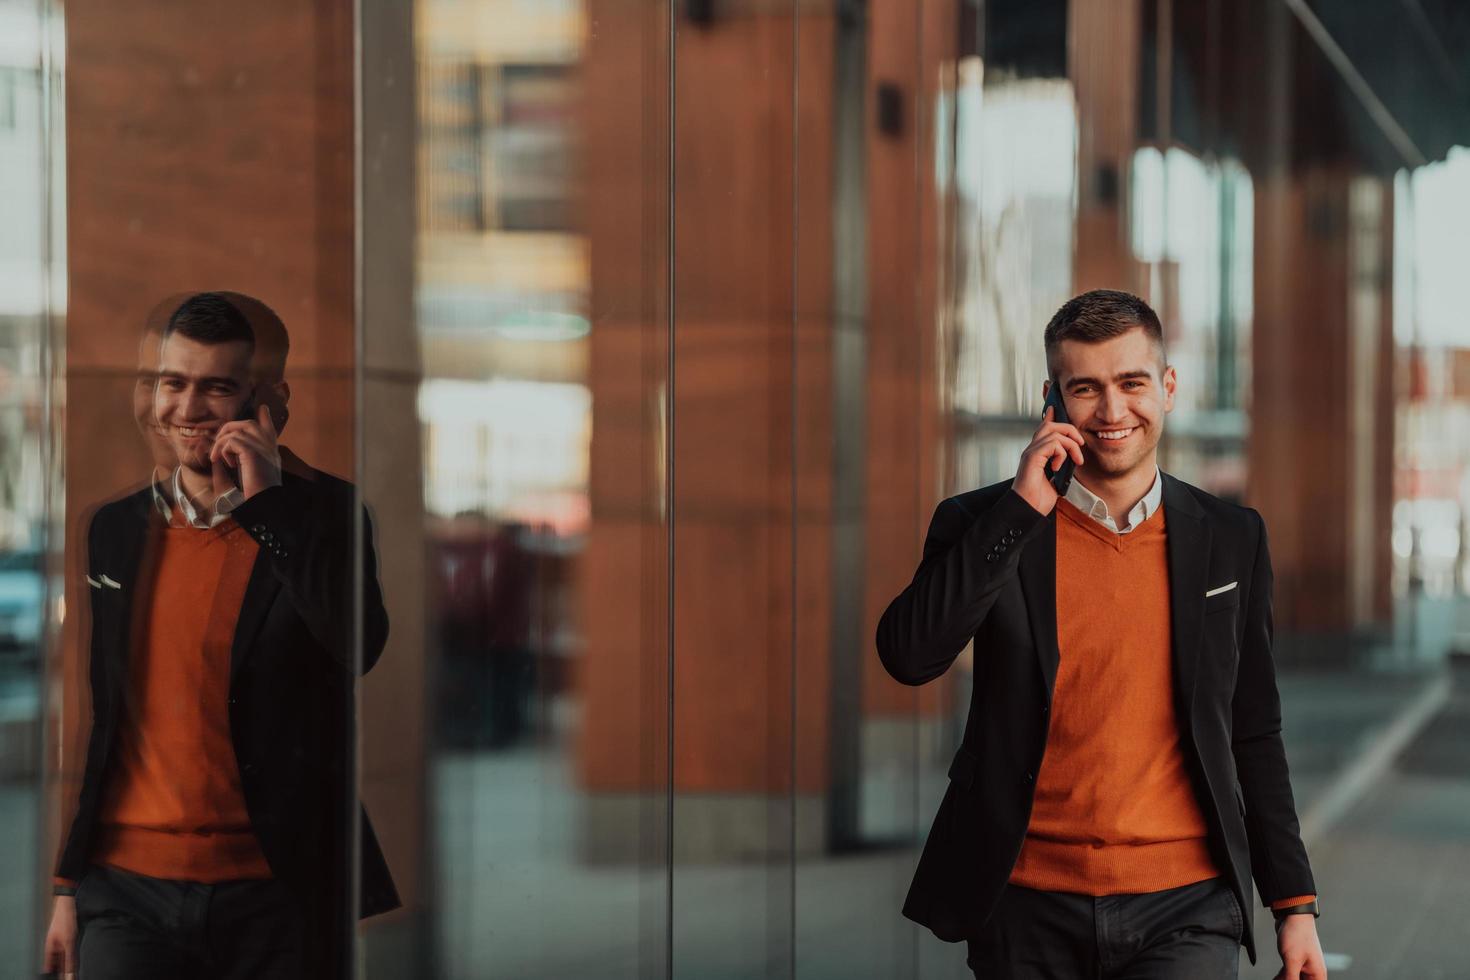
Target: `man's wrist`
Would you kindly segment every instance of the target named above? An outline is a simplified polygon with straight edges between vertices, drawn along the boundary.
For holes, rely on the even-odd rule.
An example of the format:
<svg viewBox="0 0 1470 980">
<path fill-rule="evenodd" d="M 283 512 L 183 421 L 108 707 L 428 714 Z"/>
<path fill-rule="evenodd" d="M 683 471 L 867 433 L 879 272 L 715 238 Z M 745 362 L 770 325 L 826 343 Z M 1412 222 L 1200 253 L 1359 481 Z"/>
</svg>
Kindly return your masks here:
<svg viewBox="0 0 1470 980">
<path fill-rule="evenodd" d="M 1320 917 L 1320 909 L 1318 901 L 1314 899 L 1312 901 L 1282 908 L 1273 908 L 1272 913 L 1278 923 L 1293 915 L 1310 915 L 1314 918 Z"/>
</svg>

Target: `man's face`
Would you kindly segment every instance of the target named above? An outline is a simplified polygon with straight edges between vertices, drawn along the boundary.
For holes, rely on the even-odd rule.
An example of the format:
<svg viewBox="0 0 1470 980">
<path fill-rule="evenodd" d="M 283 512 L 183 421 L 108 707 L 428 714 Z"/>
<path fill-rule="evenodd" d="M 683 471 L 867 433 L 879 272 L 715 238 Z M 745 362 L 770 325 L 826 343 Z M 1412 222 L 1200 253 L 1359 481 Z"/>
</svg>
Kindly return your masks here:
<svg viewBox="0 0 1470 980">
<path fill-rule="evenodd" d="M 1166 413 L 1172 410 L 1176 383 L 1175 369 L 1161 366 L 1160 352 L 1140 326 L 1114 338 L 1095 343 L 1067 340 L 1060 342 L 1057 359 L 1057 377 L 1072 424 L 1082 431 L 1084 442 L 1084 463 L 1077 472 L 1113 479 L 1143 467 L 1153 467 Z"/>
<path fill-rule="evenodd" d="M 165 339 L 160 350 L 158 378 L 153 401 L 155 417 L 181 465 L 202 473 L 211 473 L 210 451 L 217 431 L 225 423 L 239 418 L 250 399 L 252 388 L 249 379 L 251 346 L 244 342 L 205 344 L 175 333 Z"/>
</svg>

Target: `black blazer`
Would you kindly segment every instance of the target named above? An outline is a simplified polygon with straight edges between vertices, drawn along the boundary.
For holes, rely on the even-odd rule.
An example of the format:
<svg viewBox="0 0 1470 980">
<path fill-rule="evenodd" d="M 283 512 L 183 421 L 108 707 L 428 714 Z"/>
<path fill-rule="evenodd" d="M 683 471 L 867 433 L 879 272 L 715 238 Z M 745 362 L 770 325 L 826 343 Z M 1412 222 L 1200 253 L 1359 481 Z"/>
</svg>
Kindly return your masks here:
<svg viewBox="0 0 1470 980">
<path fill-rule="evenodd" d="M 398 907 L 398 897 L 380 850 L 355 791 L 354 689 L 356 672 L 371 669 L 385 646 L 388 624 L 378 581 L 370 521 L 356 500 L 353 485 L 312 470 L 305 476 L 283 473 L 283 482 L 240 504 L 232 515 L 260 545 L 242 603 L 232 646 L 229 701 L 232 738 L 250 821 L 273 873 L 303 901 L 317 934 L 350 935 L 351 852 L 356 842 L 361 869 L 358 910 L 363 917 Z M 125 712 L 130 638 L 136 635 L 133 609 L 151 587 L 153 545 L 164 524 L 148 487 L 100 507 L 89 524 L 87 572 L 91 585 L 90 671 L 92 724 L 78 806 L 57 867 L 58 876 L 81 881 L 85 875 L 119 723 Z M 360 664 L 356 659 L 358 611 L 354 602 L 354 523 L 362 529 Z M 351 834 L 353 812 L 358 815 L 359 834 Z"/>
<path fill-rule="evenodd" d="M 1056 516 L 1039 514 L 1005 482 L 943 500 L 932 519 L 920 564 L 910 585 L 891 602 L 878 623 L 877 647 L 884 666 L 900 683 L 919 685 L 943 674 L 970 639 L 974 641 L 973 692 L 963 740 L 948 773 L 950 781 L 920 860 L 903 912 L 948 942 L 969 939 L 986 923 L 1015 865 L 1029 820 L 1036 774 L 1042 762 L 1059 655 L 1055 608 Z M 1271 567 L 1264 524 L 1257 511 L 1228 503 L 1164 473 L 1162 491 L 1169 569 L 1174 694 L 1186 762 L 1208 827 L 1211 852 L 1243 908 L 1249 910 L 1252 873 L 1265 903 L 1316 891 L 1299 828 L 1281 736 L 1280 706 L 1272 656 Z M 1250 916 L 1246 915 L 1245 947 L 1255 962 Z M 1233 582 L 1237 586 L 1206 598 L 1205 593 Z"/>
</svg>

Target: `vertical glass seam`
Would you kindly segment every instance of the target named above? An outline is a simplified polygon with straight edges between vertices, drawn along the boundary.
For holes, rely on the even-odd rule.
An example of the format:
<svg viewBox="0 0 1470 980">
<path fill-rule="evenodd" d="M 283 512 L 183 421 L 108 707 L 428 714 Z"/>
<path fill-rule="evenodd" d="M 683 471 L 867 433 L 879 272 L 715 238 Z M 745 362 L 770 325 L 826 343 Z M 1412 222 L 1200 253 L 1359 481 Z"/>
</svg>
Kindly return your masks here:
<svg viewBox="0 0 1470 980">
<path fill-rule="evenodd" d="M 351 575 L 353 622 L 353 675 L 362 678 L 365 608 L 363 551 L 366 544 L 362 515 L 366 504 L 363 488 L 366 479 L 364 416 L 365 353 L 364 276 L 363 127 L 364 123 L 362 17 L 362 0 L 353 0 L 349 8 L 352 75 L 353 231 L 352 259 L 353 337 L 353 469 L 354 492 L 350 498 L 353 565 Z M 361 725 L 362 705 L 361 683 L 353 684 L 352 734 L 352 792 L 348 801 L 347 821 L 349 844 L 348 902 L 351 910 L 348 928 L 354 938 L 351 947 L 355 958 L 362 952 L 356 924 L 360 915 L 361 845 L 361 822 L 356 812 L 361 795 L 362 767 Z"/>
<path fill-rule="evenodd" d="M 64 467 L 57 467 L 57 456 L 65 451 L 57 444 L 56 389 L 58 380 L 57 335 L 58 319 L 55 314 L 55 290 L 53 281 L 57 190 L 55 183 L 56 98 L 53 23 L 59 12 L 54 0 L 37 0 L 36 6 L 40 23 L 39 80 L 40 155 L 42 199 L 40 229 L 41 325 L 39 350 L 42 396 L 39 449 L 42 479 L 48 482 L 41 495 L 43 557 L 40 565 L 43 570 L 41 628 L 37 637 L 39 659 L 35 677 L 39 692 L 35 749 L 38 754 L 35 785 L 38 791 L 35 840 L 50 844 L 48 831 L 66 810 L 62 804 L 50 805 L 58 796 L 47 783 L 48 731 L 56 741 L 58 774 L 64 770 L 65 697 L 59 698 L 59 717 L 50 722 L 46 705 L 51 702 L 49 667 L 56 661 L 52 654 L 60 639 L 61 623 L 53 619 L 54 598 L 51 588 L 55 536 L 62 535 L 60 558 L 65 563 L 65 504 Z M 50 846 L 36 846 L 31 882 L 49 881 Z M 41 951 L 37 944 L 43 934 L 39 917 L 28 931 L 30 939 L 26 954 L 39 963 Z M 58 523 L 54 505 L 58 489 L 62 492 L 63 512 Z M 48 485 L 56 473 L 62 473 L 63 485 L 59 488 Z"/>
<path fill-rule="evenodd" d="M 676 423 L 675 324 L 676 320 L 675 255 L 676 138 L 675 119 L 677 96 L 677 0 L 667 0 L 668 22 L 667 91 L 666 242 L 666 378 L 665 392 L 667 424 L 664 433 L 666 540 L 666 628 L 667 662 L 665 842 L 665 906 L 666 928 L 663 976 L 672 978 L 674 936 L 675 698 L 675 534 L 676 526 L 675 493 L 677 462 L 674 455 Z"/>
<path fill-rule="evenodd" d="M 800 19 L 799 0 L 792 0 L 792 156 L 791 160 L 792 202 L 791 313 L 791 365 L 790 370 L 791 398 L 790 495 L 791 499 L 790 552 L 790 598 L 789 727 L 789 898 L 790 920 L 788 946 L 788 976 L 796 978 L 797 918 L 797 777 L 798 689 L 797 674 L 799 550 L 799 421 L 800 243 Z"/>
<path fill-rule="evenodd" d="M 923 149 L 925 109 L 924 86 L 924 0 L 918 0 L 914 5 L 915 20 L 913 118 L 913 186 L 914 228 L 916 235 L 916 254 L 922 258 L 924 252 Z M 922 788 L 923 778 L 921 700 L 920 690 L 915 688 L 912 695 L 914 711 L 912 729 L 913 766 L 912 803 L 912 824 L 916 844 L 922 825 Z M 925 408 L 923 396 L 923 376 L 926 345 L 920 344 L 921 356 L 914 359 L 916 407 L 914 414 L 915 478 L 917 487 L 924 487 L 923 432 Z M 933 325 L 923 320 L 923 270 L 918 268 L 914 277 L 913 305 L 916 313 L 914 320 L 921 331 L 929 331 Z M 920 966 L 920 930 L 910 928 L 912 975 L 917 978 Z M 912 518 L 915 528 L 922 526 L 923 502 L 915 494 Z"/>
</svg>

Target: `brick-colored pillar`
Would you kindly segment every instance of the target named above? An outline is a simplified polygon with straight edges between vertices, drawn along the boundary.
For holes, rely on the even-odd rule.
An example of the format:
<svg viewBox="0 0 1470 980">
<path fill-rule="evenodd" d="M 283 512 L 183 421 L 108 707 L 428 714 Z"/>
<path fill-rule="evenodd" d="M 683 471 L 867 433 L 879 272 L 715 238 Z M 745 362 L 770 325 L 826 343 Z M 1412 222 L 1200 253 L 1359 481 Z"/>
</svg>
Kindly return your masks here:
<svg viewBox="0 0 1470 980">
<path fill-rule="evenodd" d="M 887 677 L 872 645 L 878 620 L 890 600 L 908 583 L 916 567 L 928 522 L 937 503 L 948 491 L 945 469 L 951 432 L 946 395 L 940 377 L 940 348 L 952 286 L 949 219 L 954 215 L 935 180 L 937 144 L 936 130 L 953 124 L 939 115 L 942 94 L 953 89 L 960 21 L 957 4 L 882 2 L 869 7 L 867 155 L 868 301 L 867 318 L 865 565 L 863 709 L 868 718 L 908 720 L 918 713 L 937 718 L 949 713 L 948 677 L 916 694 Z M 899 111 L 885 113 L 884 101 Z"/>
<path fill-rule="evenodd" d="M 767 832 L 769 803 L 795 792 L 815 805 L 799 808 L 798 847 L 814 847 L 822 835 L 821 795 L 826 779 L 826 674 L 829 660 L 831 221 L 830 198 L 833 12 L 815 8 L 799 17 L 755 7 L 716 7 L 708 20 L 694 19 L 678 4 L 674 53 L 673 180 L 668 226 L 649 226 L 664 186 L 650 138 L 667 139 L 638 97 L 661 81 L 656 73 L 628 78 L 631 88 L 589 83 L 588 209 L 593 273 L 591 383 L 595 407 L 591 478 L 592 529 L 582 577 L 587 652 L 580 693 L 585 705 L 580 771 L 588 792 L 588 844 L 596 855 L 628 850 L 632 839 L 608 840 L 600 831 L 619 824 L 612 810 L 634 805 L 665 773 L 646 756 L 654 735 L 672 738 L 676 853 L 715 857 L 786 849 L 786 835 Z M 611 80 L 616 70 L 600 59 L 643 49 L 638 17 L 619 22 L 610 3 L 594 5 L 592 20 L 602 26 L 590 41 L 588 77 Z M 673 730 L 640 726 L 668 697 L 647 680 L 668 679 L 648 658 L 665 647 L 656 618 L 662 575 L 672 575 Z M 651 303 L 647 285 L 660 279 L 658 242 L 672 233 L 672 310 Z M 671 509 L 660 513 L 658 478 L 672 479 Z M 667 353 L 672 345 L 673 374 L 650 359 Z M 672 564 L 655 546 L 672 534 Z M 667 425 L 672 427 L 672 454 L 660 454 Z M 793 683 L 803 696 L 793 714 Z"/>
<path fill-rule="evenodd" d="M 1276 582 L 1275 613 L 1278 628 L 1299 633 L 1308 655 L 1348 653 L 1344 635 L 1390 616 L 1389 588 L 1393 433 L 1391 283 L 1392 185 L 1356 175 L 1345 167 L 1322 167 L 1258 177 L 1255 187 L 1255 292 L 1248 502 L 1262 511 L 1269 527 Z M 1319 650 L 1310 643 L 1313 636 L 1323 641 Z"/>
</svg>

